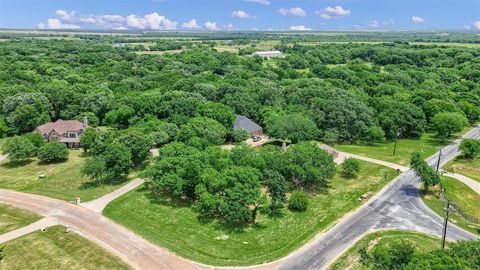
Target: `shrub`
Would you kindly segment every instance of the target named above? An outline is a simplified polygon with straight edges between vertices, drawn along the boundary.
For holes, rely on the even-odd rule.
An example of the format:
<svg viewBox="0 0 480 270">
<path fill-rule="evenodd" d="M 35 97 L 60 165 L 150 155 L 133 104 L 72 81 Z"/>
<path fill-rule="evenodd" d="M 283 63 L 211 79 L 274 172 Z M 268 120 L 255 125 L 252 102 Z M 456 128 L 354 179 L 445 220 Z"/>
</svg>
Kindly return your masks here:
<svg viewBox="0 0 480 270">
<path fill-rule="evenodd" d="M 45 163 L 49 163 L 63 161 L 67 159 L 69 153 L 66 145 L 62 143 L 56 142 L 51 142 L 44 145 L 39 149 L 38 153 L 38 157 L 41 161 Z"/>
<path fill-rule="evenodd" d="M 347 177 L 356 177 L 356 176 L 360 169 L 360 164 L 358 160 L 354 158 L 347 158 L 342 165 L 342 173 Z"/>
<path fill-rule="evenodd" d="M 477 157 L 480 153 L 480 142 L 479 140 L 471 139 L 463 139 L 461 143 L 460 148 L 463 153 L 465 158 L 473 159 L 473 158 Z"/>
<path fill-rule="evenodd" d="M 306 194 L 304 192 L 300 191 L 293 191 L 291 194 L 288 205 L 289 209 L 296 211 L 304 211 L 307 209 L 308 205 L 308 198 Z"/>
<path fill-rule="evenodd" d="M 231 140 L 232 142 L 236 142 L 235 143 L 244 141 L 249 138 L 248 132 L 242 129 L 234 129 L 230 134 Z"/>
</svg>

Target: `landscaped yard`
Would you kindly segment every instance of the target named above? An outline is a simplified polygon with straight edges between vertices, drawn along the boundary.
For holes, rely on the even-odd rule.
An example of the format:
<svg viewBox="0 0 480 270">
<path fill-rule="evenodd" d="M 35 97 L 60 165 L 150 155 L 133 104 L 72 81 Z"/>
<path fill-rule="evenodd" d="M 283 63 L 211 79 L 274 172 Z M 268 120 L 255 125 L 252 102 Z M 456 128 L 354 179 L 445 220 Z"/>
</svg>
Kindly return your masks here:
<svg viewBox="0 0 480 270">
<path fill-rule="evenodd" d="M 462 174 L 475 180 L 480 182 L 480 158 L 472 159 L 464 159 L 460 157 L 459 157 L 454 160 L 450 162 L 446 165 L 444 167 L 445 170 L 450 171 L 456 173 Z"/>
<path fill-rule="evenodd" d="M 319 194 L 310 199 L 310 203 L 307 212 L 292 212 L 286 210 L 284 216 L 277 218 L 273 218 L 260 214 L 255 225 L 245 229 L 223 226 L 215 221 L 211 222 L 199 219 L 198 213 L 194 211 L 189 203 L 166 201 L 155 203 L 148 198 L 148 192 L 143 189 L 133 191 L 110 203 L 104 211 L 106 216 L 134 231 L 152 242 L 169 249 L 181 256 L 203 263 L 215 265 L 247 265 L 263 263 L 285 256 L 307 242 L 317 233 L 330 227 L 340 218 L 360 205 L 358 198 L 369 191 L 377 191 L 396 176 L 396 171 L 378 165 L 360 161 L 361 171 L 356 179 L 345 179 L 339 172 L 332 182 L 328 193 Z"/>
<path fill-rule="evenodd" d="M 36 221 L 40 219 L 40 217 L 34 213 L 7 205 L 4 204 L 0 204 L 0 234 L 2 234 L 16 229 L 27 225 Z"/>
<path fill-rule="evenodd" d="M 118 258 L 112 255 L 105 250 L 72 232 L 66 234 L 62 226 L 56 226 L 48 229 L 46 232 L 36 232 L 10 241 L 3 244 L 5 257 L 0 265 L 0 270 L 15 269 L 35 269 L 39 270 L 43 269 L 47 270 L 52 269 L 90 269 L 94 270 L 101 269 L 130 269 L 130 267 L 124 263 Z"/>
<path fill-rule="evenodd" d="M 440 239 L 435 237 L 419 233 L 403 231 L 390 230 L 388 231 L 381 231 L 369 234 L 361 239 L 353 246 L 349 249 L 335 262 L 331 265 L 330 270 L 342 270 L 347 269 L 351 270 L 370 269 L 361 265 L 360 260 L 359 262 L 360 257 L 358 253 L 359 248 L 366 244 L 371 248 L 377 245 L 387 245 L 393 241 L 404 240 L 409 242 L 414 246 L 417 251 L 428 252 L 440 247 Z"/>
<path fill-rule="evenodd" d="M 92 200 L 114 190 L 125 183 L 96 185 L 87 177 L 80 176 L 80 169 L 85 159 L 81 150 L 71 150 L 68 161 L 60 163 L 48 164 L 41 164 L 36 158 L 25 164 L 17 165 L 13 164 L 7 160 L 0 162 L 0 188 L 13 189 L 19 191 L 44 195 L 64 200 L 72 200 L 76 197 L 80 197 L 82 201 Z M 44 179 L 38 179 L 41 174 L 47 175 Z"/>
<path fill-rule="evenodd" d="M 398 164 L 405 166 L 409 166 L 411 154 L 412 152 L 416 151 L 420 152 L 422 158 L 426 158 L 432 155 L 438 151 L 440 147 L 448 144 L 452 141 L 447 141 L 443 142 L 437 139 L 435 135 L 431 133 L 426 133 L 419 139 L 399 139 L 397 142 L 396 155 L 393 157 L 394 141 L 390 142 L 372 145 L 366 144 L 352 144 L 336 145 L 335 148 L 341 151 L 386 161 Z M 471 127 L 467 127 L 461 132 L 453 137 L 457 137 L 473 128 Z"/>
<path fill-rule="evenodd" d="M 442 177 L 442 181 L 445 188 L 445 196 L 456 203 L 462 210 L 469 214 L 480 218 L 480 195 L 461 182 L 453 178 L 447 177 Z M 437 196 L 438 192 L 438 186 L 437 189 L 432 189 L 432 191 L 426 194 L 422 194 L 422 197 L 425 203 L 433 210 L 441 216 L 445 216 L 444 208 L 446 207 L 446 203 Z M 465 221 L 452 210 L 450 221 L 463 228 L 476 234 L 480 234 L 480 224 L 475 224 Z"/>
</svg>

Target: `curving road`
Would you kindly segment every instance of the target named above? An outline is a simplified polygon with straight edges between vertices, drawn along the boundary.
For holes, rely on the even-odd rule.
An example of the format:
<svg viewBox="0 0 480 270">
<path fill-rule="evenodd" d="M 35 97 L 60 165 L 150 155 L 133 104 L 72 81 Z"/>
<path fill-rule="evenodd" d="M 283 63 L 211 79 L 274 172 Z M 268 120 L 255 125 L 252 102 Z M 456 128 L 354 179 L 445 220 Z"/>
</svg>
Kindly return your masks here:
<svg viewBox="0 0 480 270">
<path fill-rule="evenodd" d="M 418 190 L 419 183 L 418 178 L 411 169 L 399 176 L 366 204 L 325 233 L 296 252 L 283 259 L 278 269 L 324 269 L 358 239 L 369 232 L 381 229 L 396 229 L 417 231 L 440 236 L 443 228 L 443 218 L 439 216 L 424 204 L 420 197 Z M 442 149 L 440 167 L 455 158 L 459 153 L 460 138 Z M 451 240 L 459 240 L 478 239 L 478 237 L 449 223 L 447 238 Z M 480 128 L 476 127 L 465 134 L 462 138 L 480 138 Z M 437 163 L 439 152 L 426 160 L 434 168 Z"/>
</svg>

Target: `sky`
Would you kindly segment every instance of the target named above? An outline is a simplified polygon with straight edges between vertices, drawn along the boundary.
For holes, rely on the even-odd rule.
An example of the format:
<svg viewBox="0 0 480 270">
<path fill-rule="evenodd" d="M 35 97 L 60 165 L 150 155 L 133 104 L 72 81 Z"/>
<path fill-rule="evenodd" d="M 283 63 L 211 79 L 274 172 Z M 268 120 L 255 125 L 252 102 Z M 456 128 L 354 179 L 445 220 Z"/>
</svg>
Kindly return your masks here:
<svg viewBox="0 0 480 270">
<path fill-rule="evenodd" d="M 146 0 L 0 0 L 0 28 L 27 29 L 94 29 L 145 30 L 190 30 L 207 31 L 250 30 L 312 31 L 335 30 L 461 30 L 480 31 L 480 0 L 340 0 L 334 1 L 324 0 Z"/>
</svg>

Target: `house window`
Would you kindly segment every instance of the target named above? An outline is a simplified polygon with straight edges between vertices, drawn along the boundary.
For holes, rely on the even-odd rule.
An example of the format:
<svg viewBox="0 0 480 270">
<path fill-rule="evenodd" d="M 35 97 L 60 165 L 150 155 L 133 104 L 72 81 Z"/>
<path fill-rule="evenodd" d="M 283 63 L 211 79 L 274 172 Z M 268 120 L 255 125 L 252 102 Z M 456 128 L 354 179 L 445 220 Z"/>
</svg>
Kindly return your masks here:
<svg viewBox="0 0 480 270">
<path fill-rule="evenodd" d="M 69 138 L 76 138 L 77 137 L 75 132 L 69 132 L 68 135 Z"/>
</svg>

